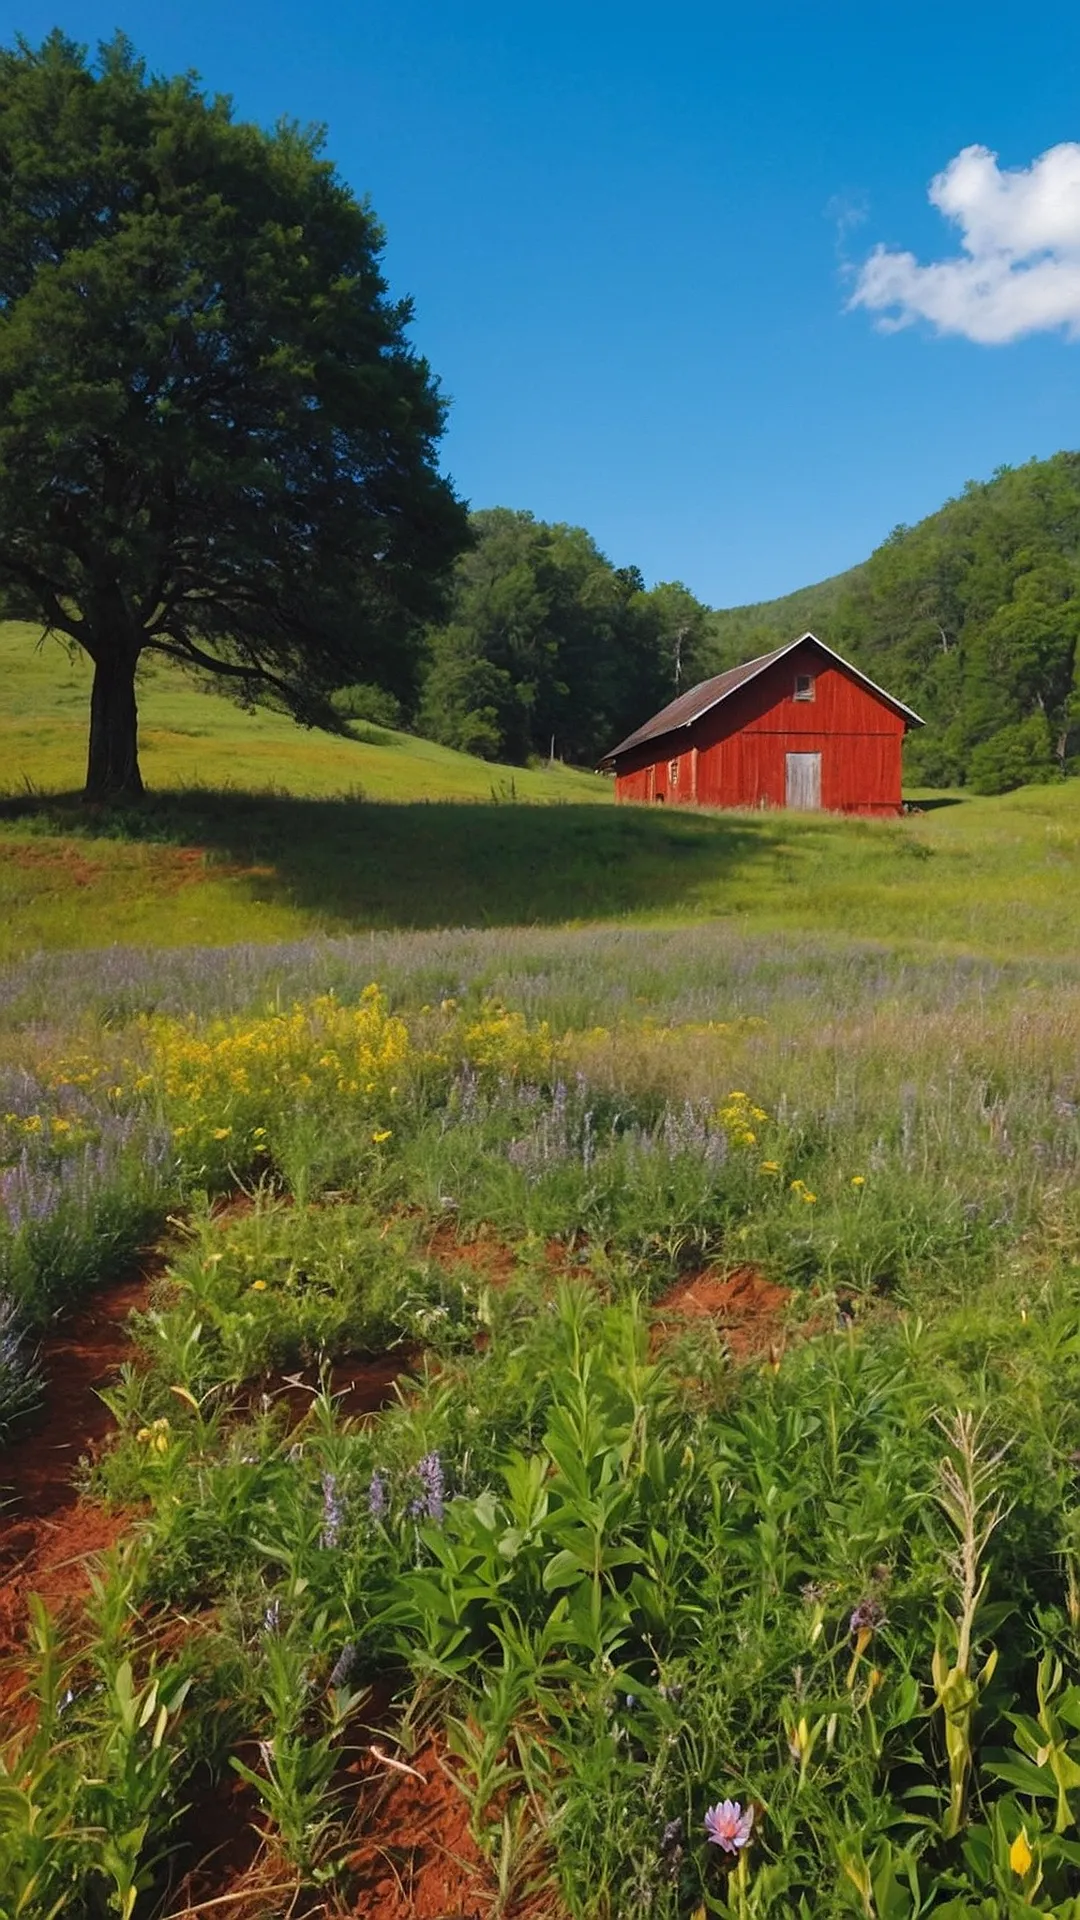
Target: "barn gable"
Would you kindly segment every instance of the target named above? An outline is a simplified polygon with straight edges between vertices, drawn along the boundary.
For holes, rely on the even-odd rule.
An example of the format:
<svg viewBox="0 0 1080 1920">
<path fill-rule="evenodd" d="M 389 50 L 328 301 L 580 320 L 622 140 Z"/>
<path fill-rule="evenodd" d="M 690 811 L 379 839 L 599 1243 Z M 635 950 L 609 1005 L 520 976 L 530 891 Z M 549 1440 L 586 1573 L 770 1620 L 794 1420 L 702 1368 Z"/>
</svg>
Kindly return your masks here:
<svg viewBox="0 0 1080 1920">
<path fill-rule="evenodd" d="M 722 807 L 770 805 L 872 813 L 896 813 L 901 805 L 900 747 L 908 727 L 923 724 L 917 715 L 808 632 L 782 647 L 699 685 L 669 704 L 607 755 L 601 765 L 614 768 L 618 799 L 685 802 Z"/>
<path fill-rule="evenodd" d="M 810 643 L 904 719 L 907 725 L 920 726 L 925 724 L 918 715 L 877 685 L 809 631 L 783 646 L 700 683 L 675 699 L 603 757 L 599 763 L 600 769 L 612 767 L 618 759 L 636 747 L 691 726 L 704 715 L 801 647 Z"/>
</svg>

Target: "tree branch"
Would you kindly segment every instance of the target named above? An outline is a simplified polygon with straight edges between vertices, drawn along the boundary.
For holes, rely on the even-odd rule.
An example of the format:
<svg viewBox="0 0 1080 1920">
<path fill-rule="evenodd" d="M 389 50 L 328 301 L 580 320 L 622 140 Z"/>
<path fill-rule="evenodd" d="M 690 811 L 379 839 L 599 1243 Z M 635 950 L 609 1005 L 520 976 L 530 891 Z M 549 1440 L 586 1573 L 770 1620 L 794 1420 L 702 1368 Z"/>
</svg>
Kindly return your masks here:
<svg viewBox="0 0 1080 1920">
<path fill-rule="evenodd" d="M 83 637 L 85 622 L 77 620 L 66 614 L 54 589 L 46 577 L 28 563 L 0 550 L 0 569 L 5 569 L 29 586 L 38 597 L 47 622 L 46 632 L 57 629 L 81 644 L 85 644 Z"/>
<path fill-rule="evenodd" d="M 150 637 L 145 643 L 145 650 L 156 651 L 184 665 L 194 666 L 235 679 L 251 682 L 264 682 L 278 690 L 293 708 L 296 703 L 296 690 L 285 681 L 263 666 L 243 666 L 220 660 L 206 653 L 187 640 L 172 645 L 156 637 Z"/>
</svg>

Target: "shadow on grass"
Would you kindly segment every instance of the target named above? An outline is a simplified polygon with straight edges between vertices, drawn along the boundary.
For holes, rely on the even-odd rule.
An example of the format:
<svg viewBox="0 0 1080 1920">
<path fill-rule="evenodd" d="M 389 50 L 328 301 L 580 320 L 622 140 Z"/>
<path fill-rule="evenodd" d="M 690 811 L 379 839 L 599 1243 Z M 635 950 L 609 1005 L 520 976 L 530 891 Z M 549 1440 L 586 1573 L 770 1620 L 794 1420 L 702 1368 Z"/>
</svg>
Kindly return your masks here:
<svg viewBox="0 0 1080 1920">
<path fill-rule="evenodd" d="M 138 810 L 86 809 L 75 796 L 29 796 L 0 800 L 0 819 L 45 834 L 201 848 L 256 900 L 291 903 L 330 930 L 541 924 L 679 908 L 700 885 L 717 883 L 778 850 L 783 816 L 751 817 L 571 803 L 539 806 L 447 802 L 401 804 L 193 789 L 155 794 Z"/>
</svg>

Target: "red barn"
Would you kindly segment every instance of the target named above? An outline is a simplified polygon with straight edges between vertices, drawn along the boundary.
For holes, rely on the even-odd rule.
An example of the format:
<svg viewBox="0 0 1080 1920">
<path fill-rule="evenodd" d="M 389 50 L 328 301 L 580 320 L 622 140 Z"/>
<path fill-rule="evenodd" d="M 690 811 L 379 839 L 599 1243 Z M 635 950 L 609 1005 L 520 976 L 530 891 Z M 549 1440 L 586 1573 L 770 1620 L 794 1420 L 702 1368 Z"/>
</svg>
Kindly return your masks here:
<svg viewBox="0 0 1080 1920">
<path fill-rule="evenodd" d="M 922 725 L 920 718 L 808 632 L 787 645 L 704 682 L 681 695 L 605 756 L 600 766 L 615 771 L 617 800 L 737 807 L 769 806 L 886 815 L 901 811 L 901 747 L 907 728 Z"/>
</svg>

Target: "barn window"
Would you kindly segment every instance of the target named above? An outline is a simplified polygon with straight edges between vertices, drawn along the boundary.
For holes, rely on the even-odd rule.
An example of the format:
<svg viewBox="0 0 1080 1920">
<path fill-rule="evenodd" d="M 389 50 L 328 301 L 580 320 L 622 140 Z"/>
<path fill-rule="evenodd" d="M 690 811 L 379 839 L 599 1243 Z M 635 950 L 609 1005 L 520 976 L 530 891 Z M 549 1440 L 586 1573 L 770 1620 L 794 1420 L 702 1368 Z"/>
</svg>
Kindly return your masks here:
<svg viewBox="0 0 1080 1920">
<path fill-rule="evenodd" d="M 678 759 L 676 758 L 669 761 L 668 768 L 669 783 L 673 786 L 678 785 L 678 772 L 679 766 Z"/>
<path fill-rule="evenodd" d="M 798 701 L 811 701 L 815 698 L 814 687 L 814 677 L 809 674 L 795 674 L 794 698 Z"/>
</svg>

